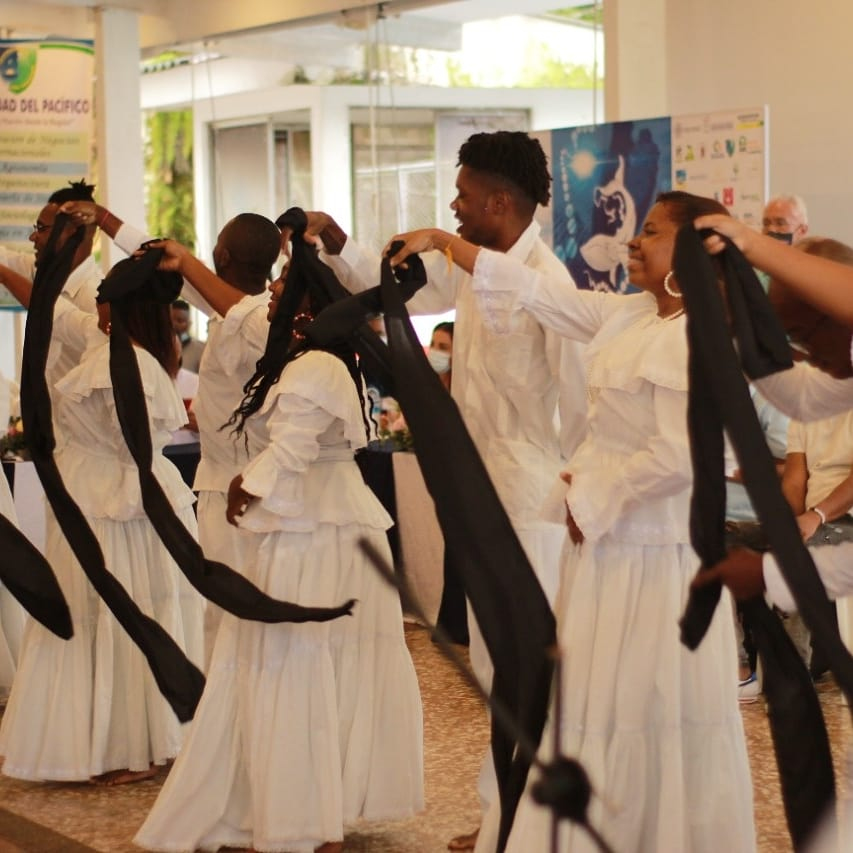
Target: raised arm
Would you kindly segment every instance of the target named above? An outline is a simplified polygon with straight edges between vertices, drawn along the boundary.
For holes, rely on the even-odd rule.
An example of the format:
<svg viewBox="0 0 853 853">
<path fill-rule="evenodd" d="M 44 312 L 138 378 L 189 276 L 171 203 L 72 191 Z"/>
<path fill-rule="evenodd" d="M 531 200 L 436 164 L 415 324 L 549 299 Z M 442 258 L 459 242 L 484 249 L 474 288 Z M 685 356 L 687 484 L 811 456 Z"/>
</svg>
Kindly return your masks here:
<svg viewBox="0 0 853 853">
<path fill-rule="evenodd" d="M 481 248 L 455 234 L 435 228 L 429 228 L 398 234 L 391 238 L 383 251 L 383 256 L 394 242 L 401 241 L 405 244 L 390 260 L 393 267 L 405 262 L 409 255 L 433 250 L 443 252 L 449 265 L 455 264 L 469 274 L 473 274 L 476 260 Z"/>
<path fill-rule="evenodd" d="M 697 229 L 709 228 L 716 232 L 705 241 L 706 249 L 713 254 L 723 251 L 726 244 L 720 235 L 727 237 L 741 250 L 750 263 L 768 274 L 803 300 L 842 323 L 853 328 L 853 267 L 807 253 L 753 230 L 733 217 L 715 214 L 697 218 L 694 224 Z"/>
<path fill-rule="evenodd" d="M 32 288 L 32 281 L 26 277 L 18 273 L 6 266 L 0 264 L 0 285 L 6 287 L 15 299 L 25 308 L 29 308 L 30 299 Z"/>
<path fill-rule="evenodd" d="M 319 243 L 325 252 L 330 255 L 339 255 L 347 241 L 348 236 L 331 215 L 322 211 L 305 211 L 307 219 L 307 227 L 305 233 L 305 239 L 310 242 Z M 282 229 L 282 251 L 288 253 L 287 247 L 290 240 L 291 228 L 286 227 Z"/>
<path fill-rule="evenodd" d="M 181 244 L 173 240 L 163 240 L 150 243 L 153 248 L 162 248 L 165 254 L 158 268 L 178 272 L 194 288 L 216 313 L 224 317 L 230 309 L 245 297 L 246 293 L 232 286 L 220 278 Z"/>
<path fill-rule="evenodd" d="M 105 207 L 90 201 L 71 201 L 63 204 L 60 208 L 60 212 L 70 215 L 75 225 L 89 226 L 94 224 L 120 248 L 128 254 L 131 254 L 150 238 L 145 232 L 125 223 L 117 216 Z"/>
</svg>

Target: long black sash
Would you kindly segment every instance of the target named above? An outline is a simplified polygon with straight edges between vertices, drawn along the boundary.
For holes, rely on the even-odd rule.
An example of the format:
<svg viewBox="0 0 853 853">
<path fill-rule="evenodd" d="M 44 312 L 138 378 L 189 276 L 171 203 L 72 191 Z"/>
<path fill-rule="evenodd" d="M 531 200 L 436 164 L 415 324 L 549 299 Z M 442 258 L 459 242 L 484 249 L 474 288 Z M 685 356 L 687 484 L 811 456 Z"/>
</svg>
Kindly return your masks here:
<svg viewBox="0 0 853 853">
<path fill-rule="evenodd" d="M 457 407 L 429 363 L 411 325 L 387 258 L 382 265 L 381 294 L 398 399 L 414 440 L 418 462 L 433 500 L 447 548 L 452 552 L 494 666 L 492 697 L 506 708 L 532 743 L 539 744 L 547 713 L 553 669 L 548 652 L 556 643 L 556 626 L 553 613 L 466 428 Z M 500 792 L 501 820 L 498 852 L 504 849 L 529 769 L 529 759 L 516 752 L 517 739 L 492 719 L 492 750 Z"/>
<path fill-rule="evenodd" d="M 0 560 L 0 580 L 30 615 L 60 638 L 69 640 L 73 635 L 73 627 L 67 602 L 50 565 L 42 554 L 12 522 L 0 513 L 0 546 L 3 556 Z"/>
<path fill-rule="evenodd" d="M 691 223 L 680 230 L 676 242 L 674 268 L 688 313 L 690 395 L 688 413 L 695 484 L 691 502 L 691 541 L 705 569 L 724 558 L 725 485 L 723 459 L 723 428 L 732 442 L 750 498 L 804 620 L 849 699 L 853 694 L 853 660 L 841 641 L 828 599 L 782 490 L 741 369 L 754 379 L 791 366 L 790 354 L 785 336 L 751 267 L 731 244 L 722 255 L 727 298 L 737 349 L 733 344 L 714 267 Z M 834 801 L 834 774 L 825 723 L 808 671 L 778 618 L 760 597 L 746 604 L 763 668 L 763 681 L 789 829 L 796 848 L 801 847 Z M 707 630 L 721 592 L 718 584 L 692 593 L 682 620 L 682 639 L 689 648 L 696 648 Z"/>
<path fill-rule="evenodd" d="M 240 618 L 271 623 L 288 622 L 325 621 L 349 614 L 354 603 L 352 599 L 339 607 L 307 607 L 271 598 L 242 575 L 225 564 L 206 558 L 197 541 L 180 520 L 152 471 L 153 451 L 143 385 L 132 343 L 118 311 L 111 313 L 110 356 L 110 372 L 117 415 L 125 441 L 138 468 L 140 487 L 145 511 L 163 543 L 191 584 L 208 599 Z M 163 250 L 148 249 L 140 258 L 122 262 L 121 271 L 112 273 L 101 285 L 98 298 L 107 301 L 121 297 L 156 278 L 155 271 Z"/>
<path fill-rule="evenodd" d="M 191 720 L 204 685 L 204 676 L 187 658 L 172 637 L 153 619 L 145 615 L 106 567 L 100 546 L 85 517 L 67 490 L 53 458 L 55 444 L 50 400 L 45 374 L 53 324 L 53 309 L 70 271 L 74 254 L 83 236 L 83 228 L 78 228 L 57 253 L 54 247 L 68 220 L 65 215 L 57 215 L 52 234 L 36 272 L 27 319 L 24 345 L 21 390 L 22 417 L 27 429 L 30 453 L 48 500 L 63 532 L 88 579 L 120 624 L 144 654 L 159 688 L 181 721 Z"/>
</svg>

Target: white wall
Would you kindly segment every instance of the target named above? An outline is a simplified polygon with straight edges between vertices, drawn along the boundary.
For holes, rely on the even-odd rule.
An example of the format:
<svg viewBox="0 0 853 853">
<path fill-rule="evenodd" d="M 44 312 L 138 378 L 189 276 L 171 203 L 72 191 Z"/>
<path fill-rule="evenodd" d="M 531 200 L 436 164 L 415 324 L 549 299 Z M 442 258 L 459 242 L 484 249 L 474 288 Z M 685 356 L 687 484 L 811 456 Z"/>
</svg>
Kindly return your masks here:
<svg viewBox="0 0 853 853">
<path fill-rule="evenodd" d="M 800 193 L 808 203 L 811 233 L 834 237 L 853 245 L 853 168 L 850 151 L 853 134 L 853 116 L 847 87 L 853 82 L 853 51 L 850 46 L 853 5 L 849 0 L 821 0 L 810 4 L 795 0 L 667 0 L 666 29 L 660 45 L 667 55 L 668 113 L 674 114 L 768 104 L 770 119 L 770 193 Z"/>
<path fill-rule="evenodd" d="M 346 231 L 351 231 L 350 108 L 368 108 L 371 97 L 378 98 L 366 86 L 326 86 L 297 85 L 260 89 L 193 101 L 195 128 L 194 167 L 196 178 L 196 210 L 199 257 L 206 258 L 210 256 L 212 231 L 211 150 L 208 128 L 211 122 L 235 122 L 299 114 L 309 116 L 312 136 L 313 201 L 316 208 L 332 213 Z M 581 90 L 533 89 L 470 89 L 426 87 L 400 87 L 393 92 L 393 107 L 398 108 L 479 110 L 488 109 L 530 109 L 532 131 L 591 123 L 594 115 L 593 92 Z M 147 80 L 143 78 L 143 103 L 150 107 L 154 105 L 153 89 L 146 91 Z M 390 106 L 387 89 L 382 91 L 376 106 L 386 108 Z M 163 91 L 162 82 L 157 81 L 157 91 Z"/>
</svg>

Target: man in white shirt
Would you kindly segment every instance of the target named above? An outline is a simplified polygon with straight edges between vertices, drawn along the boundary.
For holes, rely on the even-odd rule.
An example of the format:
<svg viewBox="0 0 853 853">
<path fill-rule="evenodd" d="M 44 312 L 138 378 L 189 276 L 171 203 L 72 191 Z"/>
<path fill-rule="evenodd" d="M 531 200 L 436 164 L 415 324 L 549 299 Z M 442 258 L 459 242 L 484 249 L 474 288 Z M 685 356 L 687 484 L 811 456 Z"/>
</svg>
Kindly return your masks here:
<svg viewBox="0 0 853 853">
<path fill-rule="evenodd" d="M 34 253 L 23 253 L 0 247 L 0 285 L 6 286 L 15 298 L 27 307 L 29 300 L 29 292 L 37 266 L 51 236 L 55 219 L 61 210 L 73 210 L 78 203 L 87 204 L 93 213 L 85 222 L 73 216 L 56 243 L 57 251 L 81 224 L 85 229 L 83 239 L 74 255 L 71 272 L 63 288 L 62 297 L 70 300 L 80 309 L 95 314 L 95 297 L 104 273 L 92 255 L 94 236 L 107 211 L 96 206 L 93 201 L 94 186 L 82 180 L 54 192 L 39 213 L 29 238 L 34 247 Z M 56 382 L 78 363 L 82 354 L 56 341 L 52 341 L 47 366 L 48 387 L 52 389 Z M 139 244 L 132 233 L 124 232 L 117 228 L 110 233 L 117 245 L 129 253 L 135 250 Z"/>
<path fill-rule="evenodd" d="M 454 370 L 451 392 L 515 530 L 549 600 L 553 604 L 558 582 L 559 554 L 565 535 L 565 525 L 543 520 L 541 509 L 555 486 L 562 461 L 579 445 L 586 428 L 586 385 L 578 345 L 561 339 L 528 315 L 520 316 L 510 335 L 497 335 L 487 326 L 472 293 L 470 276 L 440 255 L 424 259 L 429 281 L 406 306 L 412 314 L 438 314 L 456 308 L 452 358 Z M 575 287 L 567 268 L 541 240 L 534 214 L 537 204 L 549 204 L 551 176 L 540 143 L 521 131 L 473 134 L 459 149 L 456 196 L 450 205 L 458 221 L 458 234 L 470 242 L 514 256 L 571 288 Z M 328 256 L 324 257 L 348 289 L 354 292 L 379 283 L 379 258 L 354 244 L 327 213 L 309 213 L 308 234 L 318 235 Z M 493 667 L 469 608 L 471 666 L 482 684 L 490 685 Z M 484 813 L 497 794 L 490 751 L 486 754 L 478 788 Z M 451 850 L 474 849 L 478 831 L 455 838 L 448 844 Z M 559 406 L 560 429 L 555 428 L 555 414 Z"/>
</svg>

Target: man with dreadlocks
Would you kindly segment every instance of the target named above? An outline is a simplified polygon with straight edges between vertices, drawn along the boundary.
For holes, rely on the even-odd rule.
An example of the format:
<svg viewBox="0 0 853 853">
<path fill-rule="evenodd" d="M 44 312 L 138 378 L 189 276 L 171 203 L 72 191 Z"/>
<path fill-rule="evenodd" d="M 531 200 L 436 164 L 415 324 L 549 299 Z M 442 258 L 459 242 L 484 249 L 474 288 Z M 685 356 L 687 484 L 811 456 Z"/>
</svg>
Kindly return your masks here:
<svg viewBox="0 0 853 853">
<path fill-rule="evenodd" d="M 320 265 L 313 247 L 303 243 L 301 229 L 286 280 L 270 284 L 268 344 L 231 423 L 247 443 L 250 459 L 229 489 L 228 519 L 252 534 L 255 557 L 245 568 L 251 580 L 268 593 L 301 603 L 333 601 L 340 595 L 357 600 L 352 616 L 322 625 L 261 625 L 224 615 L 211 659 L 207 684 L 187 742 L 135 843 L 153 851 L 242 846 L 258 850 L 335 853 L 342 848 L 344 826 L 357 819 L 405 818 L 422 809 L 422 710 L 415 672 L 404 639 L 399 598 L 370 564 L 356 543 L 364 537 L 391 560 L 385 531 L 392 521 L 362 479 L 353 454 L 366 444 L 368 431 L 362 382 L 354 351 L 346 345 L 316 349 L 300 331 L 330 300 L 307 266 Z"/>
<path fill-rule="evenodd" d="M 530 316 L 520 317 L 509 336 L 497 336 L 488 328 L 471 291 L 471 276 L 452 264 L 452 243 L 446 257 L 426 258 L 428 283 L 407 305 L 411 314 L 438 314 L 456 308 L 453 348 L 454 377 L 451 393 L 549 601 L 553 602 L 557 587 L 560 548 L 566 533 L 561 515 L 548 522 L 542 519 L 542 507 L 561 467 L 561 456 L 568 459 L 586 431 L 585 388 L 578 345 L 563 341 Z M 459 148 L 456 196 L 450 205 L 457 219 L 459 236 L 480 246 L 507 254 L 574 289 L 575 285 L 564 265 L 539 237 L 540 226 L 533 220 L 537 205 L 549 204 L 551 179 L 546 156 L 539 142 L 522 132 L 475 133 Z M 349 289 L 355 291 L 377 283 L 379 261 L 351 241 L 327 213 L 310 213 L 308 235 L 317 235 L 330 256 L 329 261 Z M 481 684 L 490 685 L 493 670 L 481 635 L 469 610 L 471 664 Z M 478 784 L 483 812 L 497 796 L 491 754 L 488 750 Z M 477 831 L 452 839 L 450 849 L 461 850 L 474 848 Z M 557 405 L 562 425 L 559 437 L 553 422 Z"/>
</svg>

